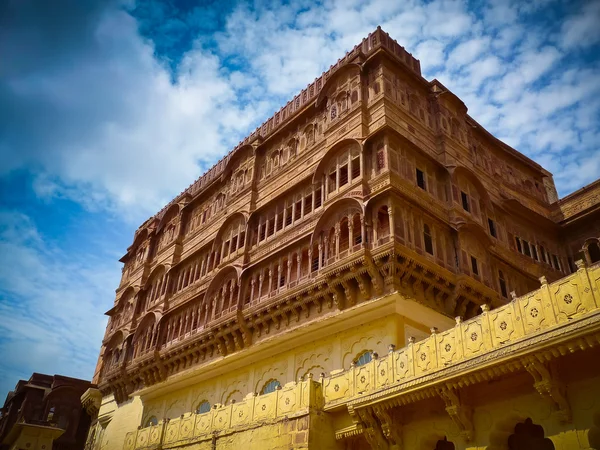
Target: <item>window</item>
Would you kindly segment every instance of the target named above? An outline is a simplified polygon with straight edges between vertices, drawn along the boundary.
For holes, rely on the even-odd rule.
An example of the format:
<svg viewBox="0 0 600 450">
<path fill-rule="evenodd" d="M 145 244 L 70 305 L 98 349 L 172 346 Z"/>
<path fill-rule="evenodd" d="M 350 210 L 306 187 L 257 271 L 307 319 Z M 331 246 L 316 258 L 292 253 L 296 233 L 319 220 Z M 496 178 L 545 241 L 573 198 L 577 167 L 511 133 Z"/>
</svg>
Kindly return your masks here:
<svg viewBox="0 0 600 450">
<path fill-rule="evenodd" d="M 259 241 L 263 241 L 265 239 L 266 227 L 266 223 L 262 223 L 264 224 L 260 225 Z"/>
<path fill-rule="evenodd" d="M 417 184 L 421 189 L 426 190 L 426 184 L 424 174 L 421 170 L 417 168 L 416 170 L 416 174 Z"/>
<path fill-rule="evenodd" d="M 377 151 L 376 156 L 376 164 L 377 172 L 378 172 L 385 168 L 385 157 L 383 148 L 382 148 Z"/>
<path fill-rule="evenodd" d="M 524 254 L 529 257 L 531 257 L 530 245 L 529 245 L 528 241 L 523 240 L 522 242 L 523 246 Z"/>
<path fill-rule="evenodd" d="M 328 193 L 331 193 L 335 191 L 336 189 L 336 172 L 334 168 L 333 171 L 329 173 L 328 188 Z"/>
<path fill-rule="evenodd" d="M 488 223 L 489 231 L 491 236 L 497 238 L 496 226 L 494 221 L 492 219 L 488 218 Z"/>
<path fill-rule="evenodd" d="M 209 412 L 211 408 L 209 402 L 205 400 L 200 403 L 196 409 L 196 414 L 203 414 Z"/>
<path fill-rule="evenodd" d="M 507 292 L 507 288 L 506 281 L 505 279 L 502 271 L 499 271 L 499 283 L 502 296 L 506 298 L 508 297 Z"/>
<path fill-rule="evenodd" d="M 285 224 L 286 226 L 291 225 L 292 221 L 292 207 L 291 205 L 286 208 L 286 217 Z"/>
<path fill-rule="evenodd" d="M 524 253 L 523 252 L 521 244 L 521 240 L 517 237 L 515 237 L 516 247 L 517 245 L 517 249 L 520 253 Z"/>
<path fill-rule="evenodd" d="M 425 223 L 423 233 L 425 249 L 427 253 L 433 255 L 433 248 L 431 232 L 429 226 Z"/>
<path fill-rule="evenodd" d="M 531 244 L 531 249 L 532 255 L 535 260 L 539 261 L 539 259 L 537 249 L 535 244 Z"/>
<path fill-rule="evenodd" d="M 356 359 L 355 362 L 355 366 L 361 366 L 366 364 L 372 360 L 372 353 L 369 351 L 365 351 L 359 355 Z"/>
<path fill-rule="evenodd" d="M 158 421 L 156 417 L 155 416 L 151 416 L 146 422 L 145 427 L 154 426 L 156 426 L 158 423 Z"/>
<path fill-rule="evenodd" d="M 465 211 L 470 212 L 470 208 L 468 195 L 463 191 L 461 191 L 461 194 L 462 206 Z"/>
<path fill-rule="evenodd" d="M 274 234 L 275 224 L 274 216 L 270 217 L 269 217 L 268 221 L 267 236 L 268 237 Z"/>
<path fill-rule="evenodd" d="M 312 195 L 309 194 L 309 195 L 304 198 L 304 214 L 306 215 L 310 213 L 312 209 Z"/>
<path fill-rule="evenodd" d="M 553 266 L 556 270 L 561 270 L 559 260 L 557 256 L 558 255 L 553 254 L 552 256 Z"/>
<path fill-rule="evenodd" d="M 352 180 L 359 177 L 360 175 L 360 157 L 357 156 L 351 160 L 351 172 Z"/>
<path fill-rule="evenodd" d="M 321 205 L 321 188 L 318 188 L 315 192 L 314 194 L 315 198 L 315 209 L 320 207 Z"/>
<path fill-rule="evenodd" d="M 593 264 L 600 261 L 600 247 L 598 243 L 596 242 L 591 242 L 588 246 L 587 248 L 591 264 L 592 263 Z"/>
<path fill-rule="evenodd" d="M 302 215 L 302 200 L 300 200 L 295 203 L 295 211 L 294 220 L 297 221 L 301 219 Z"/>
<path fill-rule="evenodd" d="M 276 380 L 269 380 L 263 387 L 261 391 L 261 395 L 267 394 L 273 392 L 280 387 L 280 382 Z"/>
<path fill-rule="evenodd" d="M 476 258 L 472 256 L 471 257 L 471 265 L 472 273 L 476 275 L 479 275 L 478 263 Z"/>
<path fill-rule="evenodd" d="M 543 262 L 549 263 L 547 254 L 545 248 L 542 246 L 540 246 L 540 250 L 541 258 Z"/>
<path fill-rule="evenodd" d="M 346 164 L 341 167 L 340 168 L 340 187 L 346 185 L 348 182 L 348 165 Z"/>
</svg>

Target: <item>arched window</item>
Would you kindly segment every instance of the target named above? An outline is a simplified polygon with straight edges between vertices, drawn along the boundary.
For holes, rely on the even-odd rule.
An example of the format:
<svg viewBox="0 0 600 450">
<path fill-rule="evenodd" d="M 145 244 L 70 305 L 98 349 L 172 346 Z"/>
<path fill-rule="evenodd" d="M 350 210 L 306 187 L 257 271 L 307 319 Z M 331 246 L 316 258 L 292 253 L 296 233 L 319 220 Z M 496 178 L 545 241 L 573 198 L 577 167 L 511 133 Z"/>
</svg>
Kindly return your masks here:
<svg viewBox="0 0 600 450">
<path fill-rule="evenodd" d="M 423 231 L 424 243 L 426 252 L 432 255 L 434 254 L 433 250 L 433 246 L 431 233 L 430 228 L 427 224 L 424 224 Z"/>
<path fill-rule="evenodd" d="M 157 416 L 151 416 L 146 422 L 144 427 L 155 426 L 158 424 L 158 419 L 155 417 Z"/>
<path fill-rule="evenodd" d="M 340 224 L 339 251 L 342 252 L 348 250 L 349 246 L 349 226 L 347 218 L 343 218 Z"/>
<path fill-rule="evenodd" d="M 390 235 L 390 226 L 388 210 L 388 206 L 383 206 L 378 210 L 377 217 L 377 222 L 378 226 L 377 231 L 378 238 L 386 237 Z"/>
<path fill-rule="evenodd" d="M 372 360 L 372 353 L 369 351 L 365 351 L 359 355 L 355 360 L 355 366 L 361 366 L 366 364 Z"/>
<path fill-rule="evenodd" d="M 514 433 L 508 437 L 508 446 L 509 450 L 554 450 L 555 448 L 552 441 L 548 438 L 544 437 L 544 431 L 542 426 L 534 424 L 530 418 L 526 418 L 525 422 L 519 423 L 515 426 Z"/>
<path fill-rule="evenodd" d="M 278 380 L 273 379 L 269 381 L 263 386 L 263 387 L 261 391 L 261 395 L 267 394 L 273 392 L 280 387 L 280 383 Z"/>
<path fill-rule="evenodd" d="M 506 281 L 504 275 L 502 271 L 499 271 L 499 283 L 502 296 L 506 298 L 508 297 L 507 292 L 507 288 Z"/>
<path fill-rule="evenodd" d="M 588 246 L 587 248 L 590 260 L 591 261 L 589 262 L 593 264 L 600 261 L 600 247 L 598 243 L 599 242 L 591 242 Z"/>
<path fill-rule="evenodd" d="M 204 400 L 197 406 L 196 410 L 196 414 L 203 414 L 209 412 L 211 408 L 210 404 L 208 401 Z"/>
</svg>

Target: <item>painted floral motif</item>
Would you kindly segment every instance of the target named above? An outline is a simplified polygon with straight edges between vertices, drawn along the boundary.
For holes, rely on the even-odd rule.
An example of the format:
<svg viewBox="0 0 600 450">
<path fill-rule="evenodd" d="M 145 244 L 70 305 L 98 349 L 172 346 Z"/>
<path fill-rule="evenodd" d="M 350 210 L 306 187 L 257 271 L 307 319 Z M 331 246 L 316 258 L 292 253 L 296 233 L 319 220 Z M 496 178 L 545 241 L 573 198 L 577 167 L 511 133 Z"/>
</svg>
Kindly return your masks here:
<svg viewBox="0 0 600 450">
<path fill-rule="evenodd" d="M 452 349 L 450 348 L 452 348 L 450 344 L 446 344 L 445 347 L 445 351 L 448 352 Z"/>
<path fill-rule="evenodd" d="M 564 297 L 564 302 L 567 304 L 571 304 L 573 300 L 573 298 L 571 294 L 566 294 Z"/>
<path fill-rule="evenodd" d="M 424 361 L 426 360 L 426 355 L 425 353 L 421 353 L 420 358 L 423 362 Z"/>
<path fill-rule="evenodd" d="M 507 323 L 504 321 L 503 320 L 500 324 L 500 329 L 504 331 L 505 330 L 507 329 Z"/>
<path fill-rule="evenodd" d="M 533 318 L 537 317 L 539 312 L 537 308 L 536 309 L 535 307 L 530 310 L 530 314 Z"/>
<path fill-rule="evenodd" d="M 470 337 L 473 342 L 477 340 L 478 336 L 479 335 L 475 332 L 473 332 Z"/>
</svg>

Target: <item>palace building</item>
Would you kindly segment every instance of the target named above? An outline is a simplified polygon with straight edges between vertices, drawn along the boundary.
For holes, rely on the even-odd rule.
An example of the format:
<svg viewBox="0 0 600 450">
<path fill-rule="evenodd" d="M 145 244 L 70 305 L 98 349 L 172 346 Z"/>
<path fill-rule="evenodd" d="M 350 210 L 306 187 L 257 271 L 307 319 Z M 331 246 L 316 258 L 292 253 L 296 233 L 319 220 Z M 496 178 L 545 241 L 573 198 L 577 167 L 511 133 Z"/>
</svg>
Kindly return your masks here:
<svg viewBox="0 0 600 450">
<path fill-rule="evenodd" d="M 97 388 L 89 389 L 81 400 L 94 415 L 86 449 L 158 449 L 424 449 L 600 449 L 600 180 L 559 200 L 551 173 L 493 136 L 467 114 L 467 106 L 438 80 L 427 81 L 421 74 L 419 62 L 379 27 L 251 134 L 216 165 L 140 227 L 121 261 L 124 265 L 94 377 Z"/>
</svg>

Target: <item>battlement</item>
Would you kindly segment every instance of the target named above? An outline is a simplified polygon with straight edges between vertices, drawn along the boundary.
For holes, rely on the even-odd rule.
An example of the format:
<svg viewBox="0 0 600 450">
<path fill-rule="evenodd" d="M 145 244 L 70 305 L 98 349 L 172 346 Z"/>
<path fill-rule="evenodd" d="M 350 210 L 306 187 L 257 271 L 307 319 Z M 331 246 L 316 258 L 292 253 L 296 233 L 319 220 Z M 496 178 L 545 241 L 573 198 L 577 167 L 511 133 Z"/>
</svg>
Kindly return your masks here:
<svg viewBox="0 0 600 450">
<path fill-rule="evenodd" d="M 420 77 L 421 73 L 420 61 L 415 58 L 384 31 L 379 27 L 371 33 L 359 44 L 349 51 L 325 72 L 324 72 L 271 117 L 244 139 L 238 143 L 236 147 L 165 206 L 156 214 L 148 220 L 159 217 L 173 204 L 186 195 L 194 196 L 205 188 L 221 175 L 228 162 L 236 151 L 249 144 L 258 138 L 265 139 L 273 134 L 296 117 L 299 112 L 303 110 L 316 99 L 329 78 L 339 69 L 352 61 L 360 54 L 366 57 L 372 54 L 379 49 L 384 48 L 416 75 Z"/>
</svg>

